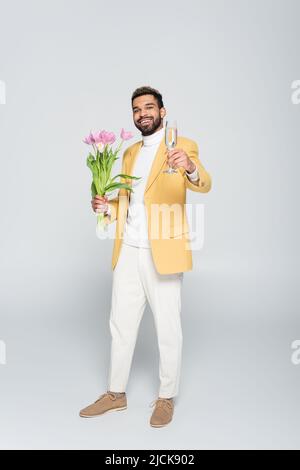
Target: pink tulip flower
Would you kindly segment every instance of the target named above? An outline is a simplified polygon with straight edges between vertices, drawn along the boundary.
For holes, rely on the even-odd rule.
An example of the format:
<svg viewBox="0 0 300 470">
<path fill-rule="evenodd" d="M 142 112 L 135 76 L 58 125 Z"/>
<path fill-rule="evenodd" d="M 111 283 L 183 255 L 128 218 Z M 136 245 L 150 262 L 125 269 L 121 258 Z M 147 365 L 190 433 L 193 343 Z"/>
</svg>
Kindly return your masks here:
<svg viewBox="0 0 300 470">
<path fill-rule="evenodd" d="M 116 138 L 114 133 L 112 132 L 108 132 L 104 130 L 103 129 L 100 133 L 99 131 L 98 137 L 100 140 L 104 145 L 108 144 L 110 145 L 115 142 Z"/>
<path fill-rule="evenodd" d="M 93 134 L 91 133 L 90 132 L 89 136 L 85 137 L 83 141 L 85 143 L 89 145 L 93 145 L 95 142 L 95 138 Z"/>
<path fill-rule="evenodd" d="M 133 136 L 134 135 L 130 132 L 127 132 L 122 128 L 120 136 L 122 140 L 126 141 L 127 140 L 131 139 Z"/>
</svg>

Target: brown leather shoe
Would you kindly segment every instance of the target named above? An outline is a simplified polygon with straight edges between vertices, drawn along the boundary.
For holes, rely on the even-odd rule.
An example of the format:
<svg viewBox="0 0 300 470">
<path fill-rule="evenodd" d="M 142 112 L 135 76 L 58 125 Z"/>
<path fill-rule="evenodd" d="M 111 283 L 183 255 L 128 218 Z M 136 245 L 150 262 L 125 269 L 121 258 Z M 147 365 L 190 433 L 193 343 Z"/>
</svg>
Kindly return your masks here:
<svg viewBox="0 0 300 470">
<path fill-rule="evenodd" d="M 80 417 L 89 418 L 96 417 L 101 415 L 107 412 L 125 410 L 127 407 L 127 401 L 126 394 L 121 394 L 108 391 L 100 396 L 94 403 L 83 409 L 79 413 Z"/>
<path fill-rule="evenodd" d="M 162 427 L 170 423 L 172 419 L 174 411 L 174 403 L 173 398 L 169 399 L 163 398 L 159 398 L 153 402 L 150 406 L 154 406 L 155 403 L 155 408 L 152 414 L 150 421 L 150 425 L 154 427 Z"/>
</svg>

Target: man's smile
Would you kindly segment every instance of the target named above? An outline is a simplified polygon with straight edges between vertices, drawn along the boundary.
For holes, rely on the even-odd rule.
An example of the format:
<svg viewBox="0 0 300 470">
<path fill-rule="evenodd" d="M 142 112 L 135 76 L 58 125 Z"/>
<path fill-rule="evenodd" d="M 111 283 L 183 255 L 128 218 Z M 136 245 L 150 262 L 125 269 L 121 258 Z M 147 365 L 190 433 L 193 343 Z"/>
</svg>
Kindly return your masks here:
<svg viewBox="0 0 300 470">
<path fill-rule="evenodd" d="M 140 123 L 140 124 L 145 125 L 149 124 L 152 120 L 153 119 L 143 119 L 145 120 L 141 120 Z"/>
</svg>

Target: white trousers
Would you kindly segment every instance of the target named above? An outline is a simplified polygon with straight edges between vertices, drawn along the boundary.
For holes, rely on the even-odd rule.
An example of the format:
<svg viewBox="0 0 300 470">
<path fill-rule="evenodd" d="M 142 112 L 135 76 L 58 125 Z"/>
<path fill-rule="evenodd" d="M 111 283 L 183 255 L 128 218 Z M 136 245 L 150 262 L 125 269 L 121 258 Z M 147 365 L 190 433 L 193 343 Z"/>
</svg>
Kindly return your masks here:
<svg viewBox="0 0 300 470">
<path fill-rule="evenodd" d="M 125 392 L 128 380 L 139 327 L 146 305 L 147 299 L 154 316 L 154 322 L 158 340 L 159 354 L 159 372 L 160 382 L 159 397 L 166 398 L 175 397 L 178 393 L 182 350 L 181 305 L 181 290 L 183 279 L 183 272 L 179 273 L 163 275 L 157 272 L 152 258 L 151 249 L 128 245 L 123 242 L 116 267 L 113 272 L 112 299 L 110 317 L 111 345 L 111 353 L 108 384 L 108 390 L 115 392 Z"/>
</svg>

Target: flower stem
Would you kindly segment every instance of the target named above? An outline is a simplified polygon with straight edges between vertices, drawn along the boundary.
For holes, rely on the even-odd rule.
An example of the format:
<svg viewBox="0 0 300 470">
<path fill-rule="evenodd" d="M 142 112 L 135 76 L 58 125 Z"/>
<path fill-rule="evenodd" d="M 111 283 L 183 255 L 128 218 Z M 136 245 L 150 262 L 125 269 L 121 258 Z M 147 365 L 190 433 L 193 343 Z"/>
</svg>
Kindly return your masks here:
<svg viewBox="0 0 300 470">
<path fill-rule="evenodd" d="M 96 232 L 99 237 L 99 239 L 102 233 L 107 231 L 108 226 L 105 222 L 104 217 L 105 217 L 103 212 L 102 212 L 97 215 L 97 221 Z"/>
</svg>

